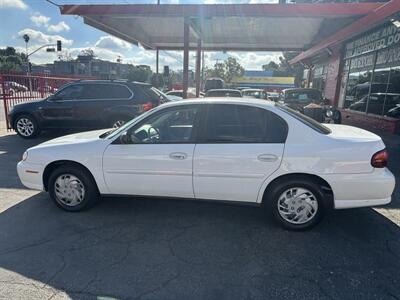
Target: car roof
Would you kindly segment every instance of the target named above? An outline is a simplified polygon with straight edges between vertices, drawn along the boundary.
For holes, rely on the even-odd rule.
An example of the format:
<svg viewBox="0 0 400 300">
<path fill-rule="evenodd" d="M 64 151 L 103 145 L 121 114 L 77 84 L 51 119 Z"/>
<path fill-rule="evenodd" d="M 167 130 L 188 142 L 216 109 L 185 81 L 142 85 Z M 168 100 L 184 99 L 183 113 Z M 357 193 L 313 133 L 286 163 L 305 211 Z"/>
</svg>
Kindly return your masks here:
<svg viewBox="0 0 400 300">
<path fill-rule="evenodd" d="M 299 91 L 316 91 L 321 92 L 317 89 L 311 88 L 291 88 L 287 89 L 284 89 L 283 92 L 297 91 L 301 92 Z"/>
<path fill-rule="evenodd" d="M 207 97 L 203 98 L 196 98 L 184 99 L 177 102 L 169 102 L 161 105 L 158 107 L 164 107 L 184 105 L 199 104 L 243 104 L 253 106 L 260 106 L 273 107 L 275 106 L 275 102 L 267 100 L 252 98 L 245 98 L 220 97 Z"/>
<path fill-rule="evenodd" d="M 265 91 L 262 89 L 257 89 L 253 88 L 255 89 L 249 88 L 247 89 L 242 89 L 241 92 L 252 91 Z"/>
<path fill-rule="evenodd" d="M 229 92 L 239 92 L 239 93 L 242 91 L 235 89 L 211 89 L 206 92 L 212 92 L 216 91 L 216 92 L 220 91 Z"/>
<path fill-rule="evenodd" d="M 125 80 L 121 79 L 117 80 L 108 80 L 90 79 L 83 79 L 85 80 L 80 80 L 72 82 L 73 83 L 78 83 L 76 82 L 83 83 L 123 83 L 130 84 L 148 86 L 152 86 L 148 83 L 140 82 Z"/>
</svg>

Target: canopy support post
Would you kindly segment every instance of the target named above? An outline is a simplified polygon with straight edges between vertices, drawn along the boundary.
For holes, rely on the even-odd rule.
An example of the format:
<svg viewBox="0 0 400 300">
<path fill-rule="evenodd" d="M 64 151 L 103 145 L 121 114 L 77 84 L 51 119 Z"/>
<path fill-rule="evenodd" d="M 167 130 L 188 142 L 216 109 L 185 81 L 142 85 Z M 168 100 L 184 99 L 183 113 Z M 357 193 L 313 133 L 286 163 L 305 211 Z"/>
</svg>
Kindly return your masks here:
<svg viewBox="0 0 400 300">
<path fill-rule="evenodd" d="M 189 70 L 188 66 L 189 62 L 189 35 L 190 29 L 189 20 L 185 19 L 184 26 L 184 47 L 183 68 L 183 99 L 187 98 L 188 83 L 189 75 Z"/>
<path fill-rule="evenodd" d="M 156 52 L 156 73 L 158 76 L 159 72 L 159 50 L 157 47 Z"/>
<path fill-rule="evenodd" d="M 196 97 L 199 97 L 200 95 L 200 85 L 201 79 L 200 75 L 201 57 L 201 39 L 199 39 L 197 40 L 197 44 L 196 63 L 196 69 L 195 73 L 196 81 Z"/>
</svg>

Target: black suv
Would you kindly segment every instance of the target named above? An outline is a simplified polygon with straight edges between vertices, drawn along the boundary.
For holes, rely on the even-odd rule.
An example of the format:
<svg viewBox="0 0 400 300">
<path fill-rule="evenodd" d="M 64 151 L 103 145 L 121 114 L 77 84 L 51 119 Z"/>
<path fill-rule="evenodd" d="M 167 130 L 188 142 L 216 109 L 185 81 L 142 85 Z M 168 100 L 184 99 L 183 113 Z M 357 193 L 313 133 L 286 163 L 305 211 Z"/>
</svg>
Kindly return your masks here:
<svg viewBox="0 0 400 300">
<path fill-rule="evenodd" d="M 125 122 L 154 107 L 168 100 L 159 91 L 148 84 L 142 83 L 123 81 L 85 80 L 70 83 L 62 87 L 53 95 L 43 100 L 28 102 L 16 105 L 12 109 L 9 114 L 9 119 L 14 130 L 23 138 L 32 138 L 38 135 L 41 130 L 66 128 L 71 129 L 79 129 L 119 127 Z"/>
</svg>

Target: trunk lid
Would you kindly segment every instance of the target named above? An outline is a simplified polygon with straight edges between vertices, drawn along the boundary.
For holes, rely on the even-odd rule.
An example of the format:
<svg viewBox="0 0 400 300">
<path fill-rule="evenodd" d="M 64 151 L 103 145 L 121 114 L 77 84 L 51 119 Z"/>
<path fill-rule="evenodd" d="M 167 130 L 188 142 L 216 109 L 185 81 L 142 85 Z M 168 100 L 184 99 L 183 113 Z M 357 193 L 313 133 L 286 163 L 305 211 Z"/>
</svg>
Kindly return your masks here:
<svg viewBox="0 0 400 300">
<path fill-rule="evenodd" d="M 375 142 L 382 142 L 381 138 L 377 135 L 369 131 L 356 127 L 344 125 L 334 124 L 322 124 L 327 127 L 332 131 L 329 135 L 331 137 L 337 139 L 356 141 L 363 141 L 368 142 L 366 141 Z"/>
<path fill-rule="evenodd" d="M 331 130 L 331 133 L 325 136 L 329 139 L 332 149 L 332 158 L 334 158 L 336 167 L 334 173 L 366 173 L 371 172 L 375 169 L 371 164 L 371 159 L 374 154 L 386 148 L 381 138 L 381 137 L 373 133 L 363 129 L 351 126 L 334 124 L 323 124 Z"/>
</svg>

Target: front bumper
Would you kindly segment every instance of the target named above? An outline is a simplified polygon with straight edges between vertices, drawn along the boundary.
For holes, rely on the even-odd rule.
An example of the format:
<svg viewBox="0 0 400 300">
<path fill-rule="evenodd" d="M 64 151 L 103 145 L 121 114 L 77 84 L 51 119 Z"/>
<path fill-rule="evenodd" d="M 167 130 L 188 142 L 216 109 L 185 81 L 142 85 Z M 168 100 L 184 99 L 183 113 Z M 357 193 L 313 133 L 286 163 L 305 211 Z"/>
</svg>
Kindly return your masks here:
<svg viewBox="0 0 400 300">
<path fill-rule="evenodd" d="M 334 198 L 334 208 L 339 209 L 363 207 L 383 205 L 390 203 L 392 194 L 395 186 L 395 178 L 388 168 L 383 168 L 381 169 L 374 169 L 373 173 L 361 174 L 335 174 L 322 176 L 331 186 Z"/>
<path fill-rule="evenodd" d="M 38 164 L 30 163 L 26 161 L 20 161 L 17 166 L 17 172 L 21 182 L 25 187 L 32 189 L 38 190 L 42 190 L 44 189 L 43 184 L 43 171 L 44 169 L 42 165 Z"/>
</svg>

